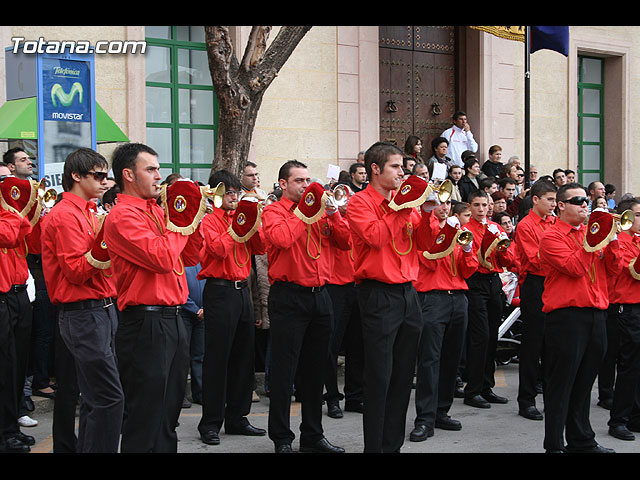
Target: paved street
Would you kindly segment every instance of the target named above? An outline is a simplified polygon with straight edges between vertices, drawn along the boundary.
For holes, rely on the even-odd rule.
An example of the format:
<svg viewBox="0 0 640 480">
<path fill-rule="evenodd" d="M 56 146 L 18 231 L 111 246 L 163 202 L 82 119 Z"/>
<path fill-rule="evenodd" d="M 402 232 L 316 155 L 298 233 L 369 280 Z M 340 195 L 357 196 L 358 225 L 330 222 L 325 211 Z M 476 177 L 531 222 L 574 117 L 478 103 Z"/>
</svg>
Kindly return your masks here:
<svg viewBox="0 0 640 480">
<path fill-rule="evenodd" d="M 464 405 L 461 399 L 455 399 L 450 415 L 461 421 L 463 426 L 461 431 L 453 432 L 436 429 L 434 436 L 421 443 L 409 442 L 408 437 L 413 425 L 414 409 L 413 398 L 407 419 L 406 440 L 401 453 L 542 453 L 543 421 L 533 421 L 525 419 L 517 414 L 518 364 L 497 367 L 495 393 L 510 399 L 507 405 L 494 405 L 489 409 L 480 409 Z M 266 437 L 249 437 L 226 435 L 222 430 L 220 446 L 205 445 L 200 441 L 197 429 L 201 414 L 201 407 L 195 403 L 191 408 L 182 409 L 178 431 L 179 439 L 179 453 L 273 453 L 273 443 Z M 349 453 L 360 453 L 363 449 L 361 414 L 345 411 L 343 419 L 332 419 L 325 415 L 323 422 L 326 437 L 335 445 L 341 446 Z M 622 441 L 608 435 L 607 430 L 608 411 L 597 406 L 597 381 L 592 396 L 591 421 L 598 442 L 619 452 L 640 453 L 640 435 L 636 441 Z M 51 422 L 53 400 L 34 398 L 38 406 L 31 416 L 39 421 L 38 427 L 23 428 L 24 432 L 34 436 L 37 442 L 31 452 L 47 453 L 52 451 Z M 267 397 L 261 396 L 261 400 L 252 404 L 250 422 L 258 427 L 267 428 L 269 401 Z M 292 447 L 297 451 L 300 419 L 300 403 L 293 402 L 291 409 L 292 430 L 297 434 Z M 538 395 L 538 407 L 541 411 L 543 407 L 542 399 Z"/>
</svg>

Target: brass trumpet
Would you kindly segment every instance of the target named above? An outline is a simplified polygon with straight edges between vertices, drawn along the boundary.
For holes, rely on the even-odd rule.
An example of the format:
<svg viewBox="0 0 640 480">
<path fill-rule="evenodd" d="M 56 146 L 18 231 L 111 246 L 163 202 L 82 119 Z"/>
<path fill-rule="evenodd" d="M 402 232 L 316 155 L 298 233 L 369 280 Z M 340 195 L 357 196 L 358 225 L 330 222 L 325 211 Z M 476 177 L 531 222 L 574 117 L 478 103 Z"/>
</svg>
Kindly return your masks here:
<svg viewBox="0 0 640 480">
<path fill-rule="evenodd" d="M 448 178 L 447 180 L 431 181 L 428 182 L 430 188 L 437 196 L 440 202 L 443 203 L 447 201 L 451 198 L 453 191 L 453 183 Z"/>
<path fill-rule="evenodd" d="M 509 247 L 512 241 L 508 238 L 502 238 L 504 239 L 500 240 L 496 246 L 496 251 L 501 252 L 502 252 L 506 251 Z"/>
<path fill-rule="evenodd" d="M 339 207 L 346 205 L 349 201 L 349 200 L 353 193 L 351 189 L 347 185 L 343 184 L 338 184 L 333 187 L 329 193 L 333 196 L 336 206 Z"/>
<path fill-rule="evenodd" d="M 461 229 L 458 234 L 456 240 L 458 244 L 462 246 L 466 246 L 470 244 L 471 243 L 473 239 L 473 235 L 471 231 Z"/>
<path fill-rule="evenodd" d="M 614 218 L 622 231 L 629 230 L 633 225 L 635 218 L 635 216 L 632 210 L 629 209 L 624 211 L 624 212 L 620 214 L 612 213 L 611 214 Z"/>
<path fill-rule="evenodd" d="M 220 208 L 222 205 L 224 197 L 226 190 L 226 188 L 223 182 L 219 182 L 215 188 L 211 188 L 210 186 L 203 188 L 203 193 L 207 198 L 211 199 L 213 204 L 216 208 Z"/>
<path fill-rule="evenodd" d="M 46 190 L 46 180 L 43 178 L 38 185 L 38 198 L 42 204 L 46 208 L 52 208 L 55 204 L 58 195 L 57 191 L 53 188 Z"/>
</svg>

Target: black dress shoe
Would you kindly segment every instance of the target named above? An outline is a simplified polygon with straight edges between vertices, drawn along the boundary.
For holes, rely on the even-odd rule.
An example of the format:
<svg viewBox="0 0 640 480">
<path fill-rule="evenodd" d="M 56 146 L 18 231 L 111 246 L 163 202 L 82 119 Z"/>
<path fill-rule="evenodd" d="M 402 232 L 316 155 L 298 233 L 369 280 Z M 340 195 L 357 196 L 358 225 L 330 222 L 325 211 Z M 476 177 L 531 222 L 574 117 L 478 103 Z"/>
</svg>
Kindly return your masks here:
<svg viewBox="0 0 640 480">
<path fill-rule="evenodd" d="M 598 444 L 588 447 L 570 448 L 568 447 L 567 449 L 569 453 L 615 453 L 614 449 L 607 448 Z"/>
<path fill-rule="evenodd" d="M 11 437 L 29 446 L 33 446 L 36 442 L 34 437 L 29 435 L 27 435 L 19 431 Z"/>
<path fill-rule="evenodd" d="M 434 430 L 431 428 L 423 424 L 419 424 L 410 432 L 409 440 L 413 442 L 419 442 L 424 441 L 428 438 L 434 435 Z"/>
<path fill-rule="evenodd" d="M 456 388 L 454 392 L 454 398 L 463 398 L 465 397 L 464 393 L 464 389 L 461 387 L 456 387 Z"/>
<path fill-rule="evenodd" d="M 242 425 L 237 427 L 233 427 L 225 426 L 225 433 L 231 435 L 257 436 L 263 436 L 267 433 L 265 429 L 255 427 L 248 423 L 246 425 Z"/>
<path fill-rule="evenodd" d="M 519 409 L 519 415 L 525 418 L 532 420 L 543 420 L 543 416 L 535 406 L 531 405 L 531 406 L 524 407 Z"/>
<path fill-rule="evenodd" d="M 504 397 L 499 396 L 492 392 L 487 393 L 481 395 L 487 402 L 492 403 L 500 404 L 504 404 L 508 403 L 508 399 Z"/>
<path fill-rule="evenodd" d="M 220 440 L 218 432 L 214 431 L 208 431 L 204 433 L 201 433 L 201 439 L 205 444 L 212 445 L 218 445 L 220 442 Z"/>
<path fill-rule="evenodd" d="M 609 435 L 622 440 L 632 441 L 635 440 L 635 435 L 624 425 L 617 425 L 615 426 L 611 426 L 608 431 Z"/>
<path fill-rule="evenodd" d="M 275 453 L 293 453 L 293 451 L 291 446 L 292 445 L 284 443 L 286 444 L 275 445 Z"/>
<path fill-rule="evenodd" d="M 23 405 L 25 409 L 29 412 L 33 412 L 35 409 L 35 405 L 31 397 L 27 396 L 23 398 Z"/>
<path fill-rule="evenodd" d="M 445 416 L 441 416 L 436 418 L 435 423 L 435 427 L 440 429 L 452 431 L 458 431 L 462 429 L 462 426 L 460 421 L 451 418 L 451 417 L 447 415 Z"/>
<path fill-rule="evenodd" d="M 338 403 L 336 402 L 331 402 L 329 403 L 328 404 L 328 408 L 327 413 L 330 418 L 343 418 L 343 413 Z"/>
<path fill-rule="evenodd" d="M 363 402 L 359 401 L 357 401 L 349 400 L 345 402 L 344 411 L 348 411 L 352 412 L 363 413 Z"/>
<path fill-rule="evenodd" d="M 30 446 L 16 438 L 9 438 L 5 440 L 5 445 L 3 451 L 10 453 L 28 453 L 31 451 Z"/>
<path fill-rule="evenodd" d="M 464 404 L 478 408 L 490 408 L 491 404 L 480 395 L 476 395 L 468 398 L 466 396 L 463 401 Z"/>
<path fill-rule="evenodd" d="M 331 444 L 326 438 L 322 438 L 313 445 L 306 446 L 301 444 L 300 447 L 300 452 L 321 453 L 344 453 L 345 451 L 342 447 L 338 447 Z"/>
</svg>

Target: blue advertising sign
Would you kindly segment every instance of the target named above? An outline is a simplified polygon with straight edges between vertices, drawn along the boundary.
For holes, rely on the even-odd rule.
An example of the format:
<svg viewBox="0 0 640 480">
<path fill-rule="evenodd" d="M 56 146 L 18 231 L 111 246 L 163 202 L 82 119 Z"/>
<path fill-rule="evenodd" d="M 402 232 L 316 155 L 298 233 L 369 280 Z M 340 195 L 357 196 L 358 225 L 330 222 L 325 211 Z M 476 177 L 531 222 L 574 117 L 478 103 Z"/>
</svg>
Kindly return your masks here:
<svg viewBox="0 0 640 480">
<path fill-rule="evenodd" d="M 44 57 L 42 61 L 42 68 L 43 120 L 56 120 L 69 121 L 92 122 L 90 105 L 91 95 L 91 84 L 90 65 L 86 62 Z"/>
</svg>

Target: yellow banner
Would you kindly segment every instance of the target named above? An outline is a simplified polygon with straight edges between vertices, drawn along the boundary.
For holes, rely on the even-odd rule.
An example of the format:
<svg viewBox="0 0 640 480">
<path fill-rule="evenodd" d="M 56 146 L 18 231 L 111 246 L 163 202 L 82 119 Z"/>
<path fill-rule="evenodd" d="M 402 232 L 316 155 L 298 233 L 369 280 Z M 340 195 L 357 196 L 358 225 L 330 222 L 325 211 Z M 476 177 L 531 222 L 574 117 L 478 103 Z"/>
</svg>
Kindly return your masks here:
<svg viewBox="0 0 640 480">
<path fill-rule="evenodd" d="M 470 28 L 480 30 L 505 39 L 525 42 L 525 26 L 470 26 Z"/>
</svg>

